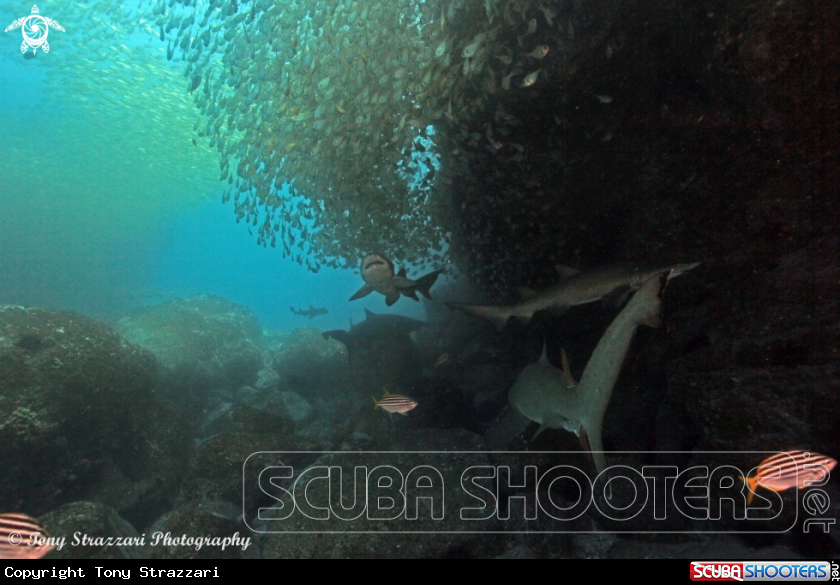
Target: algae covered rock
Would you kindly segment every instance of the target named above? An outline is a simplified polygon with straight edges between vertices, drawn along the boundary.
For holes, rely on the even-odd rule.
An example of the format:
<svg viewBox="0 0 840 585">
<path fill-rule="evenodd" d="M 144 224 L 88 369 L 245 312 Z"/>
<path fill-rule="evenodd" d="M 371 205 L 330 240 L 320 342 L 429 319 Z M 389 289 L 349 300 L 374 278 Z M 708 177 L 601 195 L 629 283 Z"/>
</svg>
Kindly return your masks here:
<svg viewBox="0 0 840 585">
<path fill-rule="evenodd" d="M 102 483 L 108 475 L 125 478 L 121 485 L 145 483 L 151 486 L 145 496 L 165 499 L 179 481 L 178 467 L 185 461 L 185 442 L 179 420 L 158 403 L 152 389 L 158 365 L 152 354 L 122 338 L 105 325 L 73 313 L 0 305 L 0 415 L 0 458 L 4 462 L 0 482 L 0 509 L 38 514 L 75 500 L 108 493 Z"/>
<path fill-rule="evenodd" d="M 263 365 L 263 340 L 261 327 L 255 314 L 245 307 L 213 295 L 199 294 L 186 299 L 177 299 L 158 305 L 141 308 L 118 322 L 117 329 L 127 339 L 151 351 L 161 364 L 161 388 L 176 402 L 197 409 L 211 390 L 222 388 L 233 390 L 243 385 L 254 383 Z"/>
<path fill-rule="evenodd" d="M 246 527 L 224 510 L 220 511 L 218 506 L 203 506 L 197 503 L 191 503 L 166 514 L 156 521 L 150 528 L 148 533 L 149 547 L 149 558 L 156 559 L 228 559 L 259 558 L 259 553 L 253 538 Z"/>
<path fill-rule="evenodd" d="M 443 430 L 425 429 L 406 433 L 398 439 L 393 448 L 413 452 L 353 452 L 324 454 L 315 462 L 299 468 L 292 462 L 283 460 L 284 464 L 295 468 L 298 490 L 292 487 L 293 478 L 284 483 L 275 480 L 273 492 L 275 498 L 263 506 L 260 521 L 249 519 L 249 526 L 267 534 L 261 542 L 263 558 L 401 558 L 496 557 L 504 551 L 504 538 L 480 532 L 499 530 L 499 523 L 492 518 L 470 523 L 461 520 L 460 511 L 476 501 L 459 488 L 464 471 L 473 466 L 489 465 L 491 458 L 479 451 L 487 448 L 482 437 L 461 429 Z M 415 505 L 409 496 L 405 510 L 416 510 L 416 517 L 408 521 L 402 504 L 374 509 L 372 501 L 382 502 L 404 491 L 386 478 L 399 480 L 401 473 L 407 485 L 430 485 L 442 479 L 443 495 L 433 506 L 428 499 L 417 498 Z M 350 476 L 342 477 L 343 513 L 323 505 L 331 499 L 332 482 L 323 476 L 324 470 L 338 468 Z M 389 493 L 353 492 L 353 474 L 364 468 L 370 475 L 368 481 L 395 490 Z M 254 458 L 248 476 L 266 475 L 259 470 L 280 463 L 274 457 L 261 463 Z M 294 504 L 280 491 L 281 487 L 296 494 Z M 310 468 L 305 478 L 299 477 L 300 471 Z M 285 517 L 288 509 L 293 509 L 292 516 Z M 427 481 L 420 476 L 440 478 Z M 271 518 L 274 511 L 280 516 Z"/>
<path fill-rule="evenodd" d="M 148 550 L 144 541 L 134 527 L 109 506 L 86 501 L 78 501 L 63 506 L 40 517 L 39 521 L 52 539 L 64 539 L 63 547 L 58 545 L 45 558 L 52 560 L 100 559 L 139 559 L 148 557 Z"/>
<path fill-rule="evenodd" d="M 301 327 L 287 333 L 271 332 L 268 342 L 268 349 L 271 367 L 280 377 L 279 385 L 283 392 L 293 392 L 304 397 L 326 391 L 340 392 L 347 387 L 350 376 L 346 355 L 340 344 L 333 343 L 323 338 L 319 330 L 309 327 Z"/>
</svg>

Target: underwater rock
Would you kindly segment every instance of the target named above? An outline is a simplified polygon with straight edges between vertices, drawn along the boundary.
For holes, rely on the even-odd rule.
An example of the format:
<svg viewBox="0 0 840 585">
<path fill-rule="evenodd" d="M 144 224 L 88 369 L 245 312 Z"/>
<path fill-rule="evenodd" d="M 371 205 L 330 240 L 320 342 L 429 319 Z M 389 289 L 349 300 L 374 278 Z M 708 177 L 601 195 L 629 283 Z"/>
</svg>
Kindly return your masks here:
<svg viewBox="0 0 840 585">
<path fill-rule="evenodd" d="M 281 397 L 284 403 L 290 418 L 294 421 L 295 425 L 300 428 L 314 416 L 314 410 L 311 404 L 305 399 L 299 395 L 293 392 L 282 392 Z"/>
<path fill-rule="evenodd" d="M 732 559 L 737 558 L 772 561 L 780 558 L 798 560 L 807 558 L 798 553 L 789 541 L 788 546 L 777 544 L 761 547 L 751 547 L 737 537 L 729 535 L 720 535 L 710 536 L 695 534 L 687 537 L 675 539 L 671 536 L 664 542 L 655 536 L 645 537 L 638 539 L 613 539 L 613 544 L 604 558 L 621 559 L 683 559 L 714 560 L 723 558 Z"/>
<path fill-rule="evenodd" d="M 836 422 L 840 417 L 840 359 L 835 350 L 840 340 L 837 299 L 840 294 L 840 265 L 837 261 L 838 241 L 834 236 L 818 240 L 812 247 L 780 257 L 774 267 L 757 274 L 749 297 L 738 304 L 749 304 L 749 308 L 716 306 L 715 313 L 726 318 L 707 328 L 708 344 L 669 364 L 668 373 L 668 399 L 685 411 L 699 428 L 701 435 L 697 449 L 733 451 L 806 449 L 834 455 L 840 452 L 840 438 L 836 432 Z"/>
<path fill-rule="evenodd" d="M 231 413 L 231 421 L 233 425 L 233 429 L 239 432 L 254 433 L 268 433 L 280 435 L 292 434 L 295 429 L 295 424 L 286 406 L 286 402 L 282 395 L 275 388 L 258 391 L 255 395 L 245 396 L 234 404 Z"/>
<path fill-rule="evenodd" d="M 256 388 L 260 389 L 264 389 L 276 386 L 280 383 L 280 377 L 277 372 L 270 368 L 262 368 L 257 374 L 257 380 L 255 384 Z"/>
<path fill-rule="evenodd" d="M 331 444 L 294 435 L 281 435 L 261 433 L 226 432 L 204 440 L 195 448 L 195 454 L 189 466 L 178 502 L 182 504 L 197 501 L 225 501 L 241 506 L 243 495 L 243 465 L 252 454 L 259 452 L 288 451 L 299 451 L 303 453 L 291 457 L 288 463 L 295 465 L 308 465 L 318 458 L 305 452 L 331 449 Z M 254 505 L 262 501 L 257 498 Z"/>
<path fill-rule="evenodd" d="M 518 545 L 499 556 L 495 559 L 502 559 L 525 560 L 538 559 L 539 557 L 535 551 L 534 551 L 526 545 Z"/>
<path fill-rule="evenodd" d="M 230 517 L 226 511 L 220 514 L 218 506 L 209 506 L 198 503 L 190 503 L 166 514 L 157 520 L 149 529 L 149 537 L 148 558 L 155 559 L 234 559 L 259 558 L 259 548 L 255 541 L 254 536 L 242 522 Z M 207 538 L 212 539 L 221 539 L 230 538 L 237 539 L 236 543 L 224 547 L 210 543 L 199 546 L 195 544 L 182 543 L 177 540 L 185 537 L 193 539 Z M 169 543 L 162 541 L 154 543 L 155 533 L 171 536 L 174 540 Z"/>
<path fill-rule="evenodd" d="M 157 358 L 162 367 L 159 387 L 166 396 L 195 413 L 199 411 L 211 390 L 221 387 L 232 390 L 244 384 L 254 384 L 263 365 L 263 345 L 262 330 L 254 313 L 247 308 L 214 295 L 200 294 L 186 299 L 176 299 L 162 304 L 140 308 L 118 322 L 117 329 L 125 338 L 151 351 Z"/>
<path fill-rule="evenodd" d="M 62 506 L 40 517 L 39 520 L 51 538 L 66 538 L 66 543 L 60 550 L 54 549 L 45 557 L 51 560 L 104 559 L 137 559 L 148 558 L 149 550 L 146 546 L 140 544 L 138 531 L 112 508 L 106 505 L 85 501 L 77 501 Z M 84 535 L 91 539 L 101 539 L 118 537 L 123 539 L 138 538 L 135 544 L 118 547 L 96 542 L 87 545 L 83 543 L 73 544 L 74 534 Z"/>
<path fill-rule="evenodd" d="M 298 433 L 300 436 L 312 439 L 327 441 L 334 443 L 338 443 L 348 436 L 348 430 L 343 426 L 321 420 L 317 420 Z"/>
<path fill-rule="evenodd" d="M 333 516 L 326 520 L 311 521 L 297 513 L 290 518 L 276 523 L 270 529 L 278 532 L 266 536 L 262 542 L 263 558 L 492 558 L 504 553 L 505 536 L 491 534 L 404 534 L 386 532 L 397 529 L 389 522 L 368 521 L 364 515 L 359 520 L 344 521 Z M 424 430 L 405 434 L 393 448 L 417 451 L 471 451 L 486 447 L 481 437 L 462 430 Z M 399 469 L 412 469 L 421 462 L 417 455 L 402 453 L 335 453 L 322 456 L 315 462 L 315 466 L 341 465 L 345 470 L 362 465 L 371 470 L 381 465 L 391 465 Z M 427 509 L 420 508 L 417 519 L 411 521 L 411 530 L 438 532 L 463 529 L 457 510 L 474 503 L 471 497 L 456 489 L 444 491 L 444 519 L 432 520 Z M 458 453 L 446 454 L 435 454 L 434 467 L 440 472 L 446 485 L 459 485 L 466 461 Z M 313 481 L 305 487 L 310 502 L 324 501 L 328 495 L 329 481 Z M 384 531 L 380 534 L 295 534 L 293 539 L 282 533 L 286 531 Z M 481 531 L 498 529 L 496 521 L 491 519 L 476 523 L 470 530 Z M 470 456 L 470 464 L 490 464 L 487 456 L 480 453 Z"/>
<path fill-rule="evenodd" d="M 0 305 L 0 413 L 0 458 L 4 461 L 0 482 L 0 510 L 25 510 L 31 514 L 39 514 L 69 502 L 94 497 L 116 503 L 126 485 L 120 485 L 118 493 L 108 493 L 108 476 L 123 475 L 134 486 L 145 486 L 143 496 L 125 498 L 128 506 L 164 499 L 178 488 L 181 470 L 189 451 L 189 441 L 185 438 L 183 422 L 154 396 L 152 389 L 158 367 L 153 354 L 123 339 L 108 327 L 78 314 Z M 43 343 L 43 339 L 52 339 L 54 343 Z"/>
<path fill-rule="evenodd" d="M 300 327 L 289 333 L 272 332 L 268 338 L 268 351 L 271 368 L 277 372 L 281 379 L 280 386 L 283 391 L 293 392 L 308 398 L 317 394 L 342 395 L 348 392 L 350 375 L 345 356 L 340 345 L 332 343 L 322 338 L 320 331 L 309 327 Z"/>
</svg>

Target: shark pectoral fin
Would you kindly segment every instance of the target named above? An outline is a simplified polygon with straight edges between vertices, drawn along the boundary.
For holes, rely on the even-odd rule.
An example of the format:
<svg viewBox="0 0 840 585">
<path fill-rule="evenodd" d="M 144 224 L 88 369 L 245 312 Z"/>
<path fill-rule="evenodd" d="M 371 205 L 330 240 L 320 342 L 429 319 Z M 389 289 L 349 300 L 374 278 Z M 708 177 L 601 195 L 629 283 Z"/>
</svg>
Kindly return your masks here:
<svg viewBox="0 0 840 585">
<path fill-rule="evenodd" d="M 391 306 L 399 300 L 400 296 L 398 293 L 397 295 L 391 296 L 387 296 L 385 300 L 386 301 L 386 305 L 390 307 Z"/>
<path fill-rule="evenodd" d="M 371 285 L 366 284 L 360 288 L 349 300 L 351 301 L 359 299 L 364 297 L 372 293 L 374 289 Z"/>
<path fill-rule="evenodd" d="M 517 287 L 517 291 L 520 296 L 523 300 L 530 299 L 534 298 L 538 296 L 536 292 L 529 288 L 524 286 Z"/>
<path fill-rule="evenodd" d="M 561 360 L 564 377 L 567 387 L 571 388 L 577 386 L 577 380 L 576 382 L 571 374 L 568 359 L 565 350 L 561 348 Z"/>
</svg>

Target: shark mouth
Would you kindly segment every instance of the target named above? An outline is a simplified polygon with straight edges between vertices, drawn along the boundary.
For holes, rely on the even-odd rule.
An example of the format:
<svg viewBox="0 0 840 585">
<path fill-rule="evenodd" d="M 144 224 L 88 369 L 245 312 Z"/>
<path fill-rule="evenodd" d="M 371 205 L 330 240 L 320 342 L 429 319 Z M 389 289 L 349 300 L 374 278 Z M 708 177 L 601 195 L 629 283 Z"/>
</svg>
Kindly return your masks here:
<svg viewBox="0 0 840 585">
<path fill-rule="evenodd" d="M 363 272 L 367 271 L 370 267 L 380 265 L 387 265 L 393 272 L 393 264 L 388 258 L 383 255 L 378 253 L 370 254 L 363 259 L 363 265 L 362 270 Z"/>
</svg>

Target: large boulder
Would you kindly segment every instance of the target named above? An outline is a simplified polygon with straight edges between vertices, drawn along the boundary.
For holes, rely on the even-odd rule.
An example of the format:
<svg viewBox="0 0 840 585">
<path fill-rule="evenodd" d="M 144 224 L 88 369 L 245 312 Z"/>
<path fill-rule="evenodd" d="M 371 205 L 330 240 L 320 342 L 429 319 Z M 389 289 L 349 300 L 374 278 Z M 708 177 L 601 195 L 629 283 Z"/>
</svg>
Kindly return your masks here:
<svg viewBox="0 0 840 585">
<path fill-rule="evenodd" d="M 142 511 L 162 506 L 176 491 L 189 449 L 178 417 L 158 403 L 152 389 L 157 367 L 153 354 L 125 340 L 105 325 L 77 314 L 0 304 L 0 458 L 3 462 L 0 478 L 0 510 L 39 514 L 78 499 L 96 499 L 142 515 Z"/>
<path fill-rule="evenodd" d="M 177 299 L 158 305 L 141 308 L 118 322 L 117 329 L 124 337 L 152 352 L 162 366 L 160 387 L 173 400 L 197 413 L 204 405 L 211 392 L 218 389 L 235 390 L 243 385 L 254 384 L 263 365 L 263 343 L 262 330 L 255 314 L 247 308 L 220 297 L 207 294 L 199 294 L 186 299 Z"/>
<path fill-rule="evenodd" d="M 51 539 L 64 543 L 52 550 L 46 557 L 51 560 L 103 559 L 140 559 L 148 557 L 148 539 L 144 539 L 133 526 L 109 506 L 87 501 L 77 501 L 60 507 L 46 514 L 38 519 Z M 121 542 L 120 547 L 111 543 Z"/>
<path fill-rule="evenodd" d="M 343 394 L 349 386 L 350 373 L 344 348 L 341 344 L 324 339 L 320 331 L 310 327 L 302 327 L 289 332 L 273 332 L 268 338 L 268 349 L 271 367 L 279 376 L 279 386 L 283 392 L 293 392 L 307 399 L 316 394 Z"/>
</svg>

